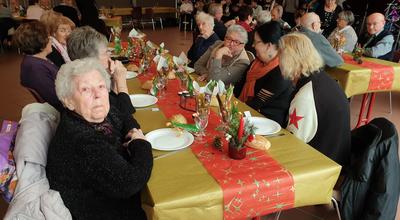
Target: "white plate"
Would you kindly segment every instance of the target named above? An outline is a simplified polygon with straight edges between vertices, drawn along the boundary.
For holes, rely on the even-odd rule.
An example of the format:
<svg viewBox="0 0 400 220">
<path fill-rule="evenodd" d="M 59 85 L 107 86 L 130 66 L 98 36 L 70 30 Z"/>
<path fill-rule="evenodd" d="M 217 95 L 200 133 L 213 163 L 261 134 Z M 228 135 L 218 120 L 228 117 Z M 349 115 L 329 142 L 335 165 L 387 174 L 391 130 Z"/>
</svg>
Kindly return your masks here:
<svg viewBox="0 0 400 220">
<path fill-rule="evenodd" d="M 134 78 L 139 74 L 137 72 L 131 71 L 127 71 L 126 79 L 130 79 Z"/>
<path fill-rule="evenodd" d="M 136 107 L 146 107 L 154 104 L 157 103 L 158 99 L 155 97 L 151 95 L 145 94 L 136 94 L 134 95 L 130 95 L 130 98 L 133 106 Z"/>
<path fill-rule="evenodd" d="M 270 119 L 261 117 L 251 117 L 249 121 L 253 123 L 256 129 L 255 130 L 255 134 L 260 135 L 270 135 L 278 132 L 281 130 L 281 126 L 276 122 Z"/>
<path fill-rule="evenodd" d="M 151 143 L 153 149 L 164 151 L 170 151 L 177 150 L 185 148 L 189 146 L 193 143 L 194 139 L 193 135 L 188 132 L 184 130 L 182 133 L 177 131 L 177 130 L 169 128 L 161 128 L 163 129 L 158 129 L 150 132 L 145 135 L 147 140 Z"/>
</svg>

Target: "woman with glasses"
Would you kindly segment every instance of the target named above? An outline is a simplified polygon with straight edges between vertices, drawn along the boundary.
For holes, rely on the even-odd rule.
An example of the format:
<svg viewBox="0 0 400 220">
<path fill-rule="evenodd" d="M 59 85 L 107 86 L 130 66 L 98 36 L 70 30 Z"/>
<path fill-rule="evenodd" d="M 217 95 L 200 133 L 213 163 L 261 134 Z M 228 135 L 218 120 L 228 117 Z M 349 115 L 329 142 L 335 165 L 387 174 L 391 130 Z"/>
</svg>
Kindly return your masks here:
<svg viewBox="0 0 400 220">
<path fill-rule="evenodd" d="M 52 11 L 48 11 L 41 17 L 41 21 L 47 26 L 50 36 L 50 40 L 52 45 L 52 52 L 46 57 L 51 61 L 57 66 L 60 67 L 67 62 L 71 61 L 68 54 L 67 49 L 67 39 L 72 30 L 75 28 L 75 24 L 68 18 L 58 13 Z"/>
<path fill-rule="evenodd" d="M 193 67 L 194 63 L 205 53 L 208 48 L 216 42 L 219 38 L 215 32 L 213 31 L 214 25 L 214 18 L 210 15 L 203 12 L 199 12 L 196 16 L 196 22 L 200 33 L 188 52 L 188 57 L 191 61 L 192 62 L 188 65 L 192 67 Z"/>
<path fill-rule="evenodd" d="M 283 33 L 279 23 L 275 21 L 271 21 L 260 26 L 255 30 L 253 45 L 256 51 L 256 58 L 251 64 L 243 76 L 239 83 L 235 84 L 234 95 L 254 109 L 258 111 L 268 118 L 274 120 L 283 126 L 286 121 L 287 114 L 290 102 L 291 94 L 293 90 L 291 81 L 283 78 L 279 66 L 278 47 L 278 43 Z"/>
<path fill-rule="evenodd" d="M 195 71 L 201 76 L 197 79 L 201 81 L 208 80 L 222 80 L 226 85 L 230 84 L 234 84 L 238 82 L 250 63 L 250 61 L 244 47 L 248 40 L 247 32 L 241 25 L 233 25 L 228 28 L 224 41 L 218 41 L 213 44 L 200 58 L 194 65 Z"/>
<path fill-rule="evenodd" d="M 332 46 L 336 38 L 342 35 L 343 35 L 345 39 L 343 50 L 346 52 L 352 52 L 358 40 L 357 34 L 351 25 L 353 24 L 354 20 L 354 16 L 352 12 L 350 11 L 343 11 L 339 13 L 337 21 L 337 26 L 333 31 L 328 38 L 328 39 Z"/>
</svg>

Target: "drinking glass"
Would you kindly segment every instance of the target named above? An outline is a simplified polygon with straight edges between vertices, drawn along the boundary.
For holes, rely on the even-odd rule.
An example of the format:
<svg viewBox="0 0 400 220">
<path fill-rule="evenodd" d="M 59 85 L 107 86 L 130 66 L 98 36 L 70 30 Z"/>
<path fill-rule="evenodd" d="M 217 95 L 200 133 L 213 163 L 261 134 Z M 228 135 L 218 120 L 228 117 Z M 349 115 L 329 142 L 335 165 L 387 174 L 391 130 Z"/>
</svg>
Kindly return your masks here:
<svg viewBox="0 0 400 220">
<path fill-rule="evenodd" d="M 158 97 L 159 99 L 163 99 L 165 94 L 165 90 L 167 83 L 167 77 L 162 75 L 158 76 L 158 81 L 156 85 L 156 86 L 158 90 Z"/>
<path fill-rule="evenodd" d="M 196 135 L 196 139 L 200 142 L 204 142 L 205 140 L 205 128 L 207 127 L 208 123 L 209 113 L 209 109 L 207 108 L 203 108 L 205 109 L 198 109 L 198 111 L 195 115 L 194 119 L 196 126 L 199 130 Z"/>
<path fill-rule="evenodd" d="M 181 91 L 186 91 L 187 89 L 188 80 L 187 76 L 183 75 L 180 79 L 179 77 L 180 81 L 180 87 Z"/>
</svg>

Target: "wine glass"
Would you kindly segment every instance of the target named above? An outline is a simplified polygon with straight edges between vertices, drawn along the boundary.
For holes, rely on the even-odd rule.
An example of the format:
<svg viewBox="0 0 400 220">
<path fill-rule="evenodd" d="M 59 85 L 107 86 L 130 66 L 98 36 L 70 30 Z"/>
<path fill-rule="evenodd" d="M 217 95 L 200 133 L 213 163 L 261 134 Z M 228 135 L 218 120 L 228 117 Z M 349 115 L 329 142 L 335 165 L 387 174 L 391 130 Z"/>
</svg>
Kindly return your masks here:
<svg viewBox="0 0 400 220">
<path fill-rule="evenodd" d="M 209 109 L 207 108 L 203 108 L 205 109 L 199 109 L 198 112 L 194 114 L 194 119 L 196 126 L 199 130 L 196 134 L 196 138 L 199 142 L 203 142 L 205 141 L 204 136 L 205 138 L 205 133 L 204 131 L 208 124 L 209 113 Z"/>
<path fill-rule="evenodd" d="M 167 82 L 167 77 L 163 75 L 159 75 L 158 78 L 158 82 L 157 80 L 156 86 L 158 90 L 158 97 L 159 99 L 163 99 L 164 98 L 165 90 Z"/>
<path fill-rule="evenodd" d="M 187 90 L 188 78 L 186 75 L 182 75 L 179 79 L 180 79 L 180 87 L 181 91 L 185 91 Z"/>
</svg>

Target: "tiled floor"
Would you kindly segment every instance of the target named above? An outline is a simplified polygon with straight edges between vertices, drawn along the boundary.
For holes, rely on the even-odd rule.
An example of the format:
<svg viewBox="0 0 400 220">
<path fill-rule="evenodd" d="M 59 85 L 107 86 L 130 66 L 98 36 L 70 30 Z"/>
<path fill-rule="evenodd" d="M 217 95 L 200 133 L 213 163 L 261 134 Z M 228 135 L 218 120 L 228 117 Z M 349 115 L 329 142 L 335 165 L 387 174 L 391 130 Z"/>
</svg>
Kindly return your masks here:
<svg viewBox="0 0 400 220">
<path fill-rule="evenodd" d="M 25 105 L 34 101 L 30 93 L 19 84 L 19 67 L 22 57 L 15 52 L 8 52 L 0 54 L 0 98 L 1 102 L 0 113 L 0 119 L 19 120 L 21 111 Z M 149 39 L 158 44 L 164 42 L 168 50 L 173 54 L 177 55 L 182 51 L 187 52 L 192 42 L 192 32 L 179 32 L 177 28 L 167 28 L 162 31 L 158 30 L 154 31 L 147 29 L 145 31 L 148 35 Z M 330 207 L 326 205 L 319 205 L 294 209 L 283 212 L 280 218 L 282 220 L 319 220 L 323 219 L 332 220 L 337 219 L 335 211 Z M 400 127 L 400 93 L 392 93 L 393 106 L 393 110 L 391 114 L 389 112 L 389 96 L 386 92 L 377 95 L 376 103 L 374 109 L 373 117 L 385 117 L 392 121 L 398 127 Z M 361 101 L 361 97 L 353 97 L 351 104 L 351 122 L 353 128 L 357 121 L 358 113 Z M 0 198 L 0 218 L 4 215 L 7 205 Z M 273 219 L 273 216 L 268 216 L 263 219 Z"/>
</svg>

